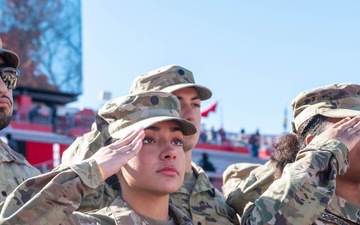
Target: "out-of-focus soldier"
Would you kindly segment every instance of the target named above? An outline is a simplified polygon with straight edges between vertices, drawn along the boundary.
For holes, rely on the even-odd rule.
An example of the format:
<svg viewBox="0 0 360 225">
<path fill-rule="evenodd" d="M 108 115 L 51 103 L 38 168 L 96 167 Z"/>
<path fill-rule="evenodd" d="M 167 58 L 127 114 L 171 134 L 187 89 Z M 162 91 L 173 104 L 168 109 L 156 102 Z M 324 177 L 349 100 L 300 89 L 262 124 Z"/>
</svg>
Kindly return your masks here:
<svg viewBox="0 0 360 225">
<path fill-rule="evenodd" d="M 246 163 L 236 163 L 227 167 L 223 174 L 223 183 L 222 190 L 225 196 L 229 205 L 237 211 L 238 216 L 242 216 L 245 207 L 249 202 L 253 202 L 261 196 L 276 179 L 280 178 L 284 168 L 287 164 L 295 161 L 298 150 L 295 146 L 299 142 L 293 142 L 294 148 L 288 148 L 288 145 L 285 145 L 286 141 L 291 134 L 286 134 L 277 138 L 276 139 L 272 156 L 271 154 L 271 159 L 263 165 L 262 164 Z"/>
<path fill-rule="evenodd" d="M 360 154 L 360 85 L 345 83 L 325 86 L 300 93 L 292 102 L 292 107 L 294 112 L 293 135 L 287 135 L 282 141 L 282 145 L 290 149 L 294 148 L 298 151 L 295 162 L 286 164 L 280 178 L 276 179 L 262 195 L 253 203 L 247 205 L 241 219 L 241 224 L 360 224 L 360 167 L 358 161 Z"/>
</svg>

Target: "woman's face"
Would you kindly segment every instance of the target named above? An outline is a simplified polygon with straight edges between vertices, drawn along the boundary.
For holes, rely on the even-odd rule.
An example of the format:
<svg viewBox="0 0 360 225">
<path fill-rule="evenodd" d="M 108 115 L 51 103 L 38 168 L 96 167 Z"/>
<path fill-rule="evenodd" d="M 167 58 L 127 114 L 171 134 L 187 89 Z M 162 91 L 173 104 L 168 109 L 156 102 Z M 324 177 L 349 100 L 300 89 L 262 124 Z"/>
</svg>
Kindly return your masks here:
<svg viewBox="0 0 360 225">
<path fill-rule="evenodd" d="M 173 121 L 163 121 L 145 129 L 145 136 L 142 148 L 136 157 L 128 161 L 128 162 L 121 170 L 120 180 L 122 188 L 124 187 L 123 181 L 126 187 L 130 187 L 132 191 L 151 192 L 155 194 L 169 194 L 174 192 L 180 188 L 184 180 L 185 166 L 185 154 L 183 148 L 183 135 L 178 124 Z"/>
</svg>

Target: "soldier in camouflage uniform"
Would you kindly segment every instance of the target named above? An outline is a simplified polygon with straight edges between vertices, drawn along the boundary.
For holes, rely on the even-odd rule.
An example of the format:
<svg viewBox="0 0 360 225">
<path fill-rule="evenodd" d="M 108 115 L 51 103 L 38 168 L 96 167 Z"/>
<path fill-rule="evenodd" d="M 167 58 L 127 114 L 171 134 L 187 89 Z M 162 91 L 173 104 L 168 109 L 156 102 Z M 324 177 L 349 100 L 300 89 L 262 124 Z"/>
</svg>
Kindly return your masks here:
<svg viewBox="0 0 360 225">
<path fill-rule="evenodd" d="M 287 164 L 295 161 L 298 150 L 295 146 L 298 144 L 295 140 L 293 143 L 293 148 L 288 148 L 288 145 L 284 145 L 286 138 L 293 135 L 291 134 L 286 134 L 277 138 L 274 145 L 274 150 L 270 160 L 263 165 L 250 163 L 237 163 L 229 166 L 223 173 L 223 184 L 222 189 L 224 194 L 227 199 L 227 203 L 236 210 L 239 216 L 241 216 L 245 207 L 249 202 L 253 202 L 261 196 L 275 180 L 281 177 L 284 168 Z"/>
<path fill-rule="evenodd" d="M 358 161 L 360 153 L 360 85 L 346 83 L 325 86 L 300 93 L 292 102 L 294 113 L 293 129 L 294 135 L 289 135 L 282 141 L 290 148 L 297 148 L 298 152 L 295 162 L 286 164 L 280 178 L 274 181 L 270 186 L 255 202 L 246 206 L 242 219 L 242 224 L 360 224 L 360 167 Z"/>
<path fill-rule="evenodd" d="M 7 196 L 24 180 L 33 176 L 40 174 L 40 171 L 30 165 L 24 157 L 11 149 L 4 141 L 0 139 L 0 172 L 1 170 L 0 179 L 0 201 L 4 201 Z M 20 73 L 18 69 L 20 62 L 18 55 L 15 52 L 2 48 L 2 43 L 0 38 L 0 73 L 1 77 L 0 86 L 0 130 L 1 130 L 8 126 L 10 122 L 13 111 L 13 96 L 12 89 L 16 88 L 17 83 Z"/>
<path fill-rule="evenodd" d="M 193 224 L 186 215 L 169 202 L 169 194 L 176 191 L 183 183 L 185 171 L 185 153 L 183 147 L 183 135 L 194 135 L 197 131 L 195 125 L 179 116 L 180 104 L 176 96 L 165 92 L 148 92 L 121 97 L 110 101 L 101 108 L 97 116 L 95 125 L 100 132 L 103 147 L 101 148 L 90 158 L 64 168 L 26 180 L 15 191 L 10 194 L 4 203 L 0 205 L 0 224 L 92 224 L 122 224 L 126 225 L 165 224 L 172 225 L 176 224 L 189 225 Z M 79 206 L 82 199 L 102 182 L 113 174 L 117 174 L 121 189 L 121 194 L 109 206 L 86 213 L 74 212 Z"/>
<path fill-rule="evenodd" d="M 239 223 L 234 210 L 226 204 L 226 200 L 222 193 L 213 186 L 202 168 L 193 163 L 191 155 L 192 151 L 198 140 L 200 133 L 201 112 L 200 111 L 201 101 L 211 98 L 212 92 L 207 88 L 196 84 L 192 72 L 182 67 L 175 65 L 171 65 L 148 72 L 135 78 L 130 93 L 132 94 L 150 91 L 161 91 L 170 92 L 177 96 L 181 105 L 181 117 L 192 122 L 197 126 L 198 133 L 184 137 L 184 148 L 186 156 L 186 171 L 185 180 L 182 186 L 177 192 L 170 195 L 171 202 L 180 209 L 198 225 L 235 224 Z M 101 145 L 100 137 L 93 125 L 92 132 L 86 134 L 82 137 L 78 138 L 74 144 L 69 147 L 64 153 L 62 160 L 63 165 L 75 162 L 91 156 Z M 111 200 L 115 190 L 105 183 L 103 187 L 93 191 L 82 203 L 81 208 L 86 210 L 97 207 L 107 205 Z"/>
</svg>

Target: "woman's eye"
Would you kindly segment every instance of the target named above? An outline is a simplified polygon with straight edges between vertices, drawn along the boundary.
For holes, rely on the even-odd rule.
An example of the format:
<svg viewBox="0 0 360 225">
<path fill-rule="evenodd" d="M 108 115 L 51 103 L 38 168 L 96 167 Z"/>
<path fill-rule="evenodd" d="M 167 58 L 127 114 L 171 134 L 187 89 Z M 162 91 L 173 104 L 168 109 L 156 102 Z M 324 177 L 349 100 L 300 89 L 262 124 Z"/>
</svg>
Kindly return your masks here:
<svg viewBox="0 0 360 225">
<path fill-rule="evenodd" d="M 148 143 L 152 143 L 155 141 L 153 139 L 149 137 L 145 137 L 143 140 L 143 143 L 148 144 Z"/>
<path fill-rule="evenodd" d="M 172 142 L 176 145 L 182 146 L 183 144 L 183 140 L 179 139 L 176 139 Z"/>
</svg>

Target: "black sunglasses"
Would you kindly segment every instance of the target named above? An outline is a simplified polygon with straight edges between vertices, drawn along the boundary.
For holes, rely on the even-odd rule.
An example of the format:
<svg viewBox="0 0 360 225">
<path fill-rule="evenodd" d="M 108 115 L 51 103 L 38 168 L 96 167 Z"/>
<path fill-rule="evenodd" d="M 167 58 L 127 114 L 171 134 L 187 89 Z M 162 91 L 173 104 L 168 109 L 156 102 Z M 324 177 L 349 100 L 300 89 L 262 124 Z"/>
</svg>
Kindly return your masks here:
<svg viewBox="0 0 360 225">
<path fill-rule="evenodd" d="M 18 79 L 20 75 L 20 71 L 18 69 L 10 67 L 2 67 L 4 68 L 0 68 L 0 75 L 2 80 L 7 87 L 8 89 L 12 89 L 16 88 L 16 87 L 18 83 Z"/>
</svg>

